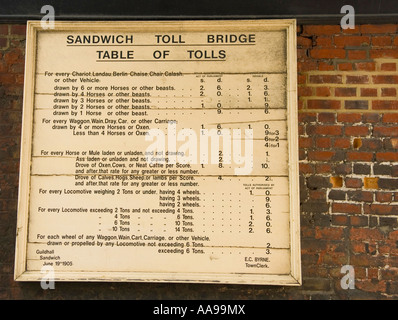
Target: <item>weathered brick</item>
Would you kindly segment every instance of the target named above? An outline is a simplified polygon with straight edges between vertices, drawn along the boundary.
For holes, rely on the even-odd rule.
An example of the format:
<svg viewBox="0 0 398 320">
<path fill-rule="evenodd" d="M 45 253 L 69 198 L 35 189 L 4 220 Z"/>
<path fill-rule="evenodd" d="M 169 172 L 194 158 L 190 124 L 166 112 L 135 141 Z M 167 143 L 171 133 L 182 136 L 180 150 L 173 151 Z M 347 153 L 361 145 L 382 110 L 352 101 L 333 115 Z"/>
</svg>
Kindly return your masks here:
<svg viewBox="0 0 398 320">
<path fill-rule="evenodd" d="M 310 189 L 314 189 L 327 188 L 331 187 L 331 184 L 328 177 L 314 175 L 308 178 L 307 179 L 307 187 Z"/>
<path fill-rule="evenodd" d="M 390 165 L 382 165 L 375 163 L 373 167 L 374 174 L 377 175 L 391 175 L 392 169 Z"/>
<path fill-rule="evenodd" d="M 373 157 L 373 153 L 369 152 L 361 152 L 349 151 L 351 152 L 347 152 L 347 160 L 352 161 L 365 161 L 369 162 L 372 161 Z"/>
<path fill-rule="evenodd" d="M 340 75 L 330 75 L 326 74 L 324 75 L 311 75 L 309 78 L 310 83 L 319 84 L 328 84 L 326 83 L 333 84 L 341 84 L 342 82 L 342 76 Z"/>
<path fill-rule="evenodd" d="M 361 205 L 359 204 L 341 203 L 333 203 L 332 206 L 332 212 L 335 213 L 343 213 L 356 214 L 360 214 L 361 212 Z"/>
<path fill-rule="evenodd" d="M 350 136 L 365 136 L 369 135 L 369 127 L 365 126 L 346 126 L 344 130 L 345 131 L 345 135 Z"/>
<path fill-rule="evenodd" d="M 346 200 L 346 192 L 341 190 L 331 190 L 328 195 L 328 198 L 331 200 Z"/>
<path fill-rule="evenodd" d="M 366 175 L 370 174 L 371 170 L 371 169 L 370 165 L 366 164 L 357 164 L 357 163 L 353 165 L 353 172 L 356 174 L 361 174 Z"/>
<path fill-rule="evenodd" d="M 318 122 L 327 123 L 335 123 L 336 119 L 336 117 L 335 113 L 329 112 L 324 112 L 322 113 L 318 113 Z"/>
<path fill-rule="evenodd" d="M 388 24 L 374 25 L 368 24 L 366 25 L 361 25 L 361 30 L 362 34 L 377 34 L 396 33 L 397 29 L 397 25 L 393 24 Z"/>
<path fill-rule="evenodd" d="M 363 185 L 362 179 L 354 178 L 347 177 L 345 180 L 345 184 L 347 188 L 361 188 Z"/>
<path fill-rule="evenodd" d="M 335 88 L 335 96 L 340 97 L 347 97 L 356 96 L 356 88 L 347 88 L 337 87 L 339 88 Z"/>
<path fill-rule="evenodd" d="M 348 200 L 352 201 L 361 202 L 372 202 L 373 200 L 373 193 L 371 192 L 365 191 L 361 191 L 357 190 L 359 191 L 351 191 L 347 192 L 347 194 Z"/>
<path fill-rule="evenodd" d="M 376 154 L 376 160 L 380 162 L 387 161 L 393 162 L 398 161 L 398 153 L 396 152 L 379 152 L 377 153 Z"/>
<path fill-rule="evenodd" d="M 364 97 L 376 97 L 377 95 L 377 89 L 375 88 L 361 88 L 360 93 L 361 96 Z"/>
<path fill-rule="evenodd" d="M 367 59 L 368 53 L 368 51 L 364 50 L 349 50 L 347 51 L 348 55 L 348 59 L 351 60 L 363 60 Z"/>
<path fill-rule="evenodd" d="M 347 75 L 346 79 L 346 83 L 349 84 L 365 84 L 369 83 L 369 77 L 366 75 L 357 75 L 359 76 L 353 75 Z"/>
<path fill-rule="evenodd" d="M 372 46 L 376 46 L 380 47 L 389 46 L 392 44 L 392 37 L 390 36 L 373 36 L 371 40 Z"/>
<path fill-rule="evenodd" d="M 336 46 L 341 47 L 350 46 L 350 47 L 354 46 L 358 46 L 369 45 L 370 43 L 370 37 L 368 36 L 361 36 L 341 35 L 337 35 L 335 36 L 334 37 L 334 42 Z"/>
<path fill-rule="evenodd" d="M 394 88 L 382 88 L 381 91 L 381 96 L 384 97 L 395 97 L 396 95 L 396 89 Z"/>
<path fill-rule="evenodd" d="M 391 179 L 383 178 L 379 178 L 378 184 L 379 188 L 383 189 L 392 190 L 397 190 L 398 188 L 398 179 Z"/>
<path fill-rule="evenodd" d="M 370 50 L 370 57 L 371 59 L 388 58 L 394 58 L 394 59 L 398 58 L 398 49 L 388 49 L 382 48 L 384 49 L 374 49 Z"/>
<path fill-rule="evenodd" d="M 337 100 L 308 100 L 307 105 L 309 109 L 340 109 L 341 107 L 341 102 Z"/>
<path fill-rule="evenodd" d="M 372 102 L 372 108 L 375 110 L 397 110 L 398 108 L 398 100 L 375 100 L 373 101 Z"/>
<path fill-rule="evenodd" d="M 383 204 L 379 204 L 373 203 L 375 204 L 364 204 L 364 212 L 365 214 L 376 215 L 397 215 L 398 213 L 398 205 Z"/>
<path fill-rule="evenodd" d="M 344 105 L 345 107 L 345 109 L 360 109 L 364 110 L 368 109 L 368 101 L 366 100 L 347 100 Z"/>
</svg>

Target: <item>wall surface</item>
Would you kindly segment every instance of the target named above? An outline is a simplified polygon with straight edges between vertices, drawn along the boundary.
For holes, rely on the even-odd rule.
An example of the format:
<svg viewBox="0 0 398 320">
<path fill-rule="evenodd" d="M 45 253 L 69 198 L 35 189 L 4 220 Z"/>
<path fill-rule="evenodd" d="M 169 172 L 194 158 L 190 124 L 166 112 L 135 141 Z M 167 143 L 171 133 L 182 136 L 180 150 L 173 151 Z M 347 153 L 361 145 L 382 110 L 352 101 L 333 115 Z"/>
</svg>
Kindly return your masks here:
<svg viewBox="0 0 398 320">
<path fill-rule="evenodd" d="M 42 290 L 39 283 L 22 283 L 13 281 L 15 234 L 17 211 L 19 156 L 22 112 L 25 35 L 25 25 L 0 24 L 0 299 L 398 299 L 398 82 L 398 25 L 361 25 L 352 30 L 342 30 L 339 25 L 310 25 L 298 26 L 297 45 L 298 65 L 300 172 L 302 266 L 303 273 L 303 286 L 297 287 L 187 284 L 101 283 L 56 283 L 55 290 Z M 340 282 L 343 276 L 340 269 L 345 265 L 353 266 L 355 273 L 355 289 L 342 289 Z"/>
</svg>

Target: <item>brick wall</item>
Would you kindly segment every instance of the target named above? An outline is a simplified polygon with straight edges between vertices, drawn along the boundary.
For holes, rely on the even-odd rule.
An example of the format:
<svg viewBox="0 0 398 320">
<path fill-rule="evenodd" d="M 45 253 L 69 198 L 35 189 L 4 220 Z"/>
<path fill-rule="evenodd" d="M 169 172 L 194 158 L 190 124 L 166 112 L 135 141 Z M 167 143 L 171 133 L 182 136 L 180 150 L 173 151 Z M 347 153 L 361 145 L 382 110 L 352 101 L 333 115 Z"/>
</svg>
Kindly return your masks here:
<svg viewBox="0 0 398 320">
<path fill-rule="evenodd" d="M 352 30 L 343 30 L 338 26 L 304 26 L 299 29 L 298 38 L 299 121 L 302 230 L 302 250 L 304 277 L 331 279 L 333 284 L 332 291 L 339 296 L 364 296 L 367 292 L 369 297 L 397 297 L 398 293 L 398 102 L 397 94 L 398 84 L 398 44 L 397 25 L 361 25 Z M 345 263 L 355 268 L 356 291 L 343 293 L 337 280 L 341 278 L 340 269 Z"/>
<path fill-rule="evenodd" d="M 22 102 L 25 37 L 25 25 L 0 25 L 0 299 L 39 299 L 108 298 L 221 299 L 398 299 L 398 94 L 398 25 L 361 25 L 352 30 L 341 30 L 340 26 L 298 26 L 297 45 L 298 65 L 300 172 L 301 222 L 303 287 L 258 286 L 121 283 L 56 283 L 56 290 L 41 290 L 39 283 L 17 283 L 13 281 L 14 256 Z M 353 265 L 355 273 L 355 290 L 343 290 L 339 282 L 343 276 L 340 272 L 342 265 Z"/>
</svg>

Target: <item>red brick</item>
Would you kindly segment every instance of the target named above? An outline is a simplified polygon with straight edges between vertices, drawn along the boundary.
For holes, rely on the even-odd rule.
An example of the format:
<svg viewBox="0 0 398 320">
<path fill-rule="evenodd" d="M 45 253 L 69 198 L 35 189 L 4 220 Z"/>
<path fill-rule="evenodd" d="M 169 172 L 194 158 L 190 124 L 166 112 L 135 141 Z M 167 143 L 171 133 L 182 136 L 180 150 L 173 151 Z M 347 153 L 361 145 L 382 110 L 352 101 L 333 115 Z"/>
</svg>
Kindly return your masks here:
<svg viewBox="0 0 398 320">
<path fill-rule="evenodd" d="M 380 121 L 380 114 L 378 113 L 364 113 L 362 116 L 363 122 L 366 123 L 376 123 Z"/>
<path fill-rule="evenodd" d="M 4 47 L 3 48 L 8 46 L 8 42 L 7 38 L 1 37 L 0 38 L 0 47 Z"/>
<path fill-rule="evenodd" d="M 365 84 L 369 83 L 369 77 L 367 75 L 353 76 L 347 75 L 347 78 L 346 83 L 349 84 Z"/>
<path fill-rule="evenodd" d="M 317 164 L 316 167 L 316 173 L 319 174 L 329 173 L 332 172 L 332 166 L 329 164 Z M 324 196 L 323 199 L 325 198 Z"/>
<path fill-rule="evenodd" d="M 307 60 L 305 61 L 299 61 L 297 64 L 298 73 L 299 72 L 304 72 L 311 71 L 319 69 L 318 68 L 317 62 L 313 60 Z"/>
<path fill-rule="evenodd" d="M 300 137 L 299 140 L 299 147 L 302 148 L 311 148 L 313 145 L 313 141 L 311 137 Z"/>
<path fill-rule="evenodd" d="M 362 145 L 360 146 L 362 149 L 379 150 L 382 148 L 382 141 L 381 141 L 378 139 L 361 139 Z"/>
<path fill-rule="evenodd" d="M 298 96 L 300 97 L 307 96 L 311 96 L 313 95 L 312 90 L 312 88 L 310 87 L 298 87 Z"/>
<path fill-rule="evenodd" d="M 0 74 L 0 83 L 3 85 L 10 84 L 14 84 L 15 82 L 15 75 L 13 74 Z"/>
<path fill-rule="evenodd" d="M 316 96 L 325 97 L 327 97 L 331 95 L 330 88 L 328 87 L 316 87 Z"/>
<path fill-rule="evenodd" d="M 398 36 L 395 36 L 393 44 L 394 46 L 398 46 Z"/>
<path fill-rule="evenodd" d="M 6 24 L 1 24 L 0 27 L 0 35 L 8 35 L 8 25 Z"/>
<path fill-rule="evenodd" d="M 338 58 L 342 59 L 346 57 L 346 51 L 343 49 L 325 48 L 321 48 L 323 49 L 314 49 L 310 50 L 310 56 L 315 59 L 334 59 Z"/>
<path fill-rule="evenodd" d="M 304 34 L 313 35 L 320 35 L 322 36 L 327 35 L 331 35 L 340 33 L 341 29 L 339 25 L 304 25 L 303 28 L 303 32 Z"/>
<path fill-rule="evenodd" d="M 326 197 L 326 191 L 324 190 L 309 190 L 309 198 L 312 200 L 324 200 Z"/>
<path fill-rule="evenodd" d="M 364 212 L 365 214 L 376 215 L 397 215 L 398 213 L 398 207 L 397 205 L 385 204 L 365 204 L 364 207 Z"/>
<path fill-rule="evenodd" d="M 384 239 L 384 235 L 378 229 L 360 228 L 352 228 L 350 231 L 350 238 L 351 240 L 364 241 L 362 240 L 368 241 L 372 240 L 374 241 L 379 240 L 383 240 Z"/>
<path fill-rule="evenodd" d="M 385 123 L 398 123 L 398 113 L 387 113 L 383 114 L 382 122 L 383 121 Z M 380 128 L 382 128 L 381 126 Z"/>
<path fill-rule="evenodd" d="M 354 25 L 354 29 L 346 28 L 348 29 L 342 29 L 342 33 L 345 34 L 360 34 L 360 26 L 356 25 L 355 27 Z"/>
<path fill-rule="evenodd" d="M 398 100 L 374 100 L 376 101 L 372 101 L 372 109 L 377 110 L 397 110 L 398 108 Z"/>
<path fill-rule="evenodd" d="M 361 88 L 361 96 L 368 97 L 376 97 L 377 95 L 377 89 L 375 88 Z"/>
<path fill-rule="evenodd" d="M 324 161 L 331 160 L 335 154 L 335 152 L 331 151 L 309 151 L 308 154 L 308 158 L 309 160 Z"/>
<path fill-rule="evenodd" d="M 351 36 L 341 35 L 338 35 L 334 36 L 334 42 L 337 47 L 354 46 L 370 45 L 370 37 L 368 36 Z"/>
<path fill-rule="evenodd" d="M 398 58 L 398 49 L 373 49 L 371 50 L 370 51 L 370 57 L 371 59 L 386 58 L 394 58 L 394 59 Z"/>
<path fill-rule="evenodd" d="M 311 47 L 312 45 L 312 39 L 310 38 L 299 36 L 297 38 L 297 45 L 301 47 Z"/>
<path fill-rule="evenodd" d="M 299 169 L 300 173 L 305 174 L 313 174 L 314 172 L 313 166 L 309 164 L 304 163 L 300 163 L 299 165 Z"/>
<path fill-rule="evenodd" d="M 349 218 L 351 226 L 358 227 L 364 227 L 368 226 L 369 222 L 368 221 L 368 216 L 364 216 L 360 215 L 362 216 L 350 216 Z"/>
<path fill-rule="evenodd" d="M 379 34 L 392 33 L 396 33 L 397 31 L 397 25 L 393 24 L 369 25 L 371 24 L 367 25 L 361 25 L 361 33 L 364 34 Z"/>
<path fill-rule="evenodd" d="M 363 50 L 348 50 L 348 59 L 353 60 L 363 60 L 367 58 L 367 51 Z"/>
<path fill-rule="evenodd" d="M 373 157 L 373 153 L 367 152 L 347 152 L 347 154 L 346 156 L 348 161 L 372 161 Z"/>
<path fill-rule="evenodd" d="M 345 129 L 345 135 L 350 136 L 367 136 L 369 133 L 369 128 L 366 126 L 346 126 Z"/>
<path fill-rule="evenodd" d="M 315 133 L 319 135 L 333 136 L 337 136 L 342 135 L 342 126 L 324 125 L 320 125 L 315 128 Z"/>
<path fill-rule="evenodd" d="M 306 76 L 304 75 L 300 75 L 299 73 L 298 78 L 298 84 L 305 84 L 306 82 Z"/>
<path fill-rule="evenodd" d="M 348 63 L 349 62 L 345 63 L 342 63 L 338 64 L 338 70 L 343 71 L 349 71 L 353 70 L 353 66 L 352 63 Z"/>
<path fill-rule="evenodd" d="M 392 42 L 392 40 L 391 36 L 373 36 L 372 39 L 372 45 L 375 46 L 383 47 L 384 46 L 390 46 Z"/>
<path fill-rule="evenodd" d="M 315 239 L 332 240 L 341 240 L 341 239 L 344 235 L 344 228 L 338 227 L 316 227 L 315 230 Z"/>
<path fill-rule="evenodd" d="M 365 100 L 346 100 L 344 103 L 344 105 L 345 109 L 349 110 L 353 110 L 355 109 L 360 110 L 358 109 L 364 110 L 368 109 L 368 107 L 369 101 Z"/>
<path fill-rule="evenodd" d="M 332 206 L 332 212 L 335 213 L 341 213 L 360 214 L 361 212 L 361 205 L 359 204 L 340 203 L 333 203 Z"/>
<path fill-rule="evenodd" d="M 335 148 L 339 148 L 344 149 L 350 148 L 351 145 L 350 140 L 351 139 L 343 138 L 336 138 L 334 141 L 333 145 Z"/>
<path fill-rule="evenodd" d="M 380 153 L 376 153 L 376 160 L 381 162 L 384 161 L 388 161 L 392 162 L 394 161 L 398 161 L 398 152 L 378 152 Z"/>
<path fill-rule="evenodd" d="M 11 25 L 11 34 L 16 35 L 26 35 L 26 25 Z"/>
<path fill-rule="evenodd" d="M 332 217 L 332 223 L 333 225 L 344 226 L 348 225 L 348 216 L 344 215 L 333 214 Z"/>
<path fill-rule="evenodd" d="M 319 62 L 319 63 L 318 67 L 319 71 L 332 71 L 334 70 L 334 66 L 335 65 L 331 64 L 324 62 Z"/>
<path fill-rule="evenodd" d="M 396 94 L 396 89 L 394 88 L 382 88 L 381 91 L 381 96 L 386 97 L 390 97 L 394 96 L 395 98 Z"/>
<path fill-rule="evenodd" d="M 316 139 L 316 146 L 319 148 L 330 148 L 331 146 L 331 139 L 329 138 L 320 138 Z"/>
<path fill-rule="evenodd" d="M 342 76 L 340 75 L 311 75 L 309 79 L 311 84 L 312 83 L 321 84 L 325 83 L 340 84 L 342 83 Z"/>
<path fill-rule="evenodd" d="M 372 77 L 373 81 L 373 83 L 378 84 L 398 84 L 398 75 L 377 75 L 379 76 L 374 76 Z"/>
<path fill-rule="evenodd" d="M 335 113 L 331 113 L 330 112 L 326 113 L 319 113 L 318 116 L 318 122 L 325 123 L 335 123 Z"/>
<path fill-rule="evenodd" d="M 316 113 L 310 113 L 306 112 L 304 113 L 300 113 L 298 114 L 298 118 L 300 123 L 303 122 L 303 123 L 316 122 Z"/>
<path fill-rule="evenodd" d="M 393 197 L 391 196 L 394 194 L 390 193 L 382 192 L 377 192 L 376 195 L 376 201 L 379 202 L 391 202 Z"/>
<path fill-rule="evenodd" d="M 353 123 L 361 122 L 362 118 L 361 114 L 357 113 L 341 113 L 337 115 L 337 120 L 338 122 Z"/>
<path fill-rule="evenodd" d="M 347 97 L 356 96 L 356 88 L 351 88 L 352 87 L 348 88 L 335 88 L 335 96 L 340 97 Z"/>
<path fill-rule="evenodd" d="M 355 63 L 354 65 L 356 69 L 356 70 L 361 71 L 375 71 L 376 69 L 376 63 L 374 62 L 357 62 L 359 63 Z"/>
<path fill-rule="evenodd" d="M 397 137 L 398 135 L 398 126 L 390 127 L 375 126 L 373 132 L 374 136 L 378 136 L 393 137 Z M 392 117 L 391 119 L 393 119 Z"/>
<path fill-rule="evenodd" d="M 300 59 L 306 59 L 308 58 L 307 53 L 308 49 L 306 49 L 298 48 L 297 51 L 297 58 Z"/>
<path fill-rule="evenodd" d="M 332 47 L 332 38 L 330 37 L 318 37 L 320 36 L 316 37 L 316 47 Z"/>
<path fill-rule="evenodd" d="M 341 102 L 337 100 L 308 100 L 307 105 L 308 109 L 340 109 L 341 107 Z"/>
<path fill-rule="evenodd" d="M 396 63 L 382 63 L 381 66 L 381 70 L 384 71 L 396 71 Z"/>
</svg>

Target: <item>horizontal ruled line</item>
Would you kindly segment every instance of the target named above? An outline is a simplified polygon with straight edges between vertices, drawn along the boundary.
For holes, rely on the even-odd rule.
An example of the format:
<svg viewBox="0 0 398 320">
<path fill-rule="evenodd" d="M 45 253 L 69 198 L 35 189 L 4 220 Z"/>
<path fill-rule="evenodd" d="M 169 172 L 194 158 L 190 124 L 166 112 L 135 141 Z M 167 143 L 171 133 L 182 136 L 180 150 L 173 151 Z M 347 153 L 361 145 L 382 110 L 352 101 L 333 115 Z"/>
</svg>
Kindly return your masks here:
<svg viewBox="0 0 398 320">
<path fill-rule="evenodd" d="M 148 60 L 128 59 L 123 59 L 125 60 L 118 59 L 120 60 L 114 59 L 111 59 L 107 60 L 96 60 L 96 62 L 215 62 L 215 61 L 219 62 L 226 61 L 226 59 L 215 59 L 199 60 L 201 59 L 195 60 L 181 60 L 177 59 L 173 60 Z"/>
<path fill-rule="evenodd" d="M 108 47 L 122 46 L 133 47 L 165 47 L 170 46 L 168 47 L 178 46 L 176 47 L 185 46 L 211 46 L 209 47 L 215 46 L 213 47 L 222 46 L 253 46 L 257 44 L 249 43 L 242 43 L 234 44 L 230 43 L 222 44 L 223 43 L 217 44 L 186 44 L 180 43 L 178 44 L 69 44 L 66 46 L 77 47 L 99 47 L 103 46 Z"/>
</svg>

